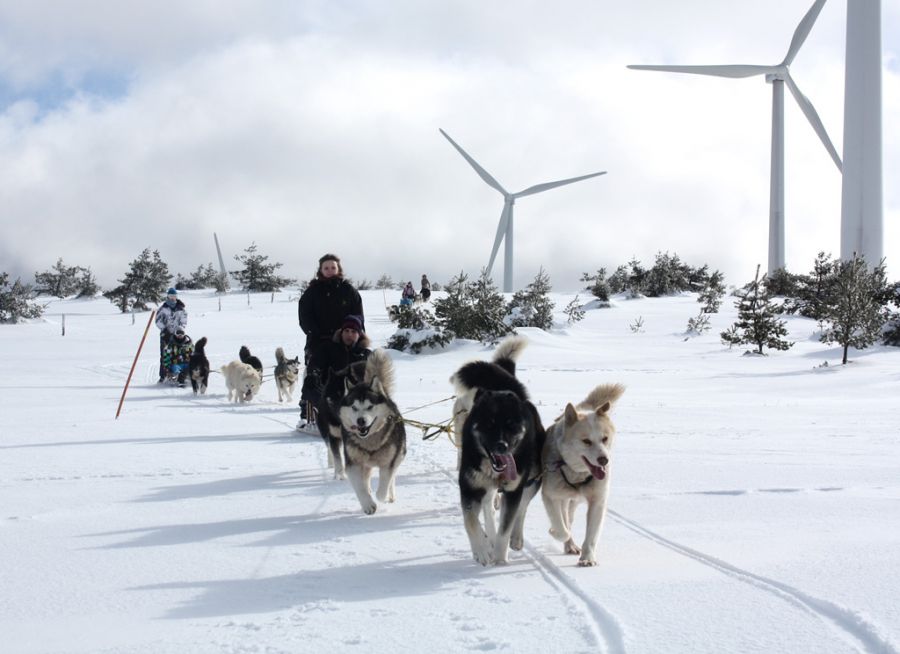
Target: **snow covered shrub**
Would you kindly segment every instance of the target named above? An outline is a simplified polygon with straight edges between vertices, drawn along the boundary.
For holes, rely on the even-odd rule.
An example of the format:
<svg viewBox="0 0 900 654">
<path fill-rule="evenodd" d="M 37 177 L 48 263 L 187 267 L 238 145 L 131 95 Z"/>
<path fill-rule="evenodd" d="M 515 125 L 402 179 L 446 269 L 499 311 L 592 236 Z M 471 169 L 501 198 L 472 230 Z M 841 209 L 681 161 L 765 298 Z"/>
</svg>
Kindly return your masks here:
<svg viewBox="0 0 900 654">
<path fill-rule="evenodd" d="M 883 335 L 883 344 L 891 346 L 900 346 L 900 311 L 891 311 L 888 316 Z M 900 310 L 900 282 L 895 282 L 888 288 L 886 304 L 891 304 Z"/>
<path fill-rule="evenodd" d="M 592 275 L 586 272 L 582 274 L 580 281 L 590 284 L 584 289 L 591 292 L 592 295 L 602 302 L 608 303 L 610 296 L 610 288 L 609 283 L 606 278 L 606 268 L 599 268 L 596 274 Z"/>
<path fill-rule="evenodd" d="M 394 288 L 395 284 L 391 277 L 387 274 L 383 274 L 377 281 L 375 284 L 375 288 L 379 290 L 386 290 Z"/>
<path fill-rule="evenodd" d="M 628 325 L 633 333 L 641 333 L 645 330 L 643 329 L 644 325 L 644 321 L 642 316 L 638 316 L 632 324 Z"/>
<path fill-rule="evenodd" d="M 524 289 L 515 293 L 508 306 L 509 324 L 513 327 L 534 327 L 544 330 L 550 330 L 553 324 L 552 313 L 554 306 L 548 295 L 551 290 L 550 277 L 541 267 L 534 280 Z"/>
<path fill-rule="evenodd" d="M 654 264 L 643 277 L 639 285 L 641 293 L 650 297 L 658 297 L 672 295 L 688 290 L 690 286 L 690 267 L 681 262 L 677 254 L 671 254 L 667 253 L 657 253 Z"/>
<path fill-rule="evenodd" d="M 20 278 L 11 284 L 8 280 L 8 274 L 4 271 L 0 276 L 0 323 L 14 324 L 23 320 L 40 317 L 43 312 L 43 306 L 33 302 L 34 292 L 30 285 L 21 283 Z"/>
<path fill-rule="evenodd" d="M 60 298 L 68 297 L 76 293 L 78 281 L 78 274 L 82 269 L 77 266 L 67 266 L 63 263 L 63 259 L 59 258 L 56 263 L 51 269 L 41 273 L 35 273 L 35 293 L 40 294 L 45 294 Z"/>
<path fill-rule="evenodd" d="M 693 317 L 688 320 L 686 332 L 688 334 L 700 335 L 709 330 L 710 328 L 710 315 L 702 310 L 696 317 Z"/>
<path fill-rule="evenodd" d="M 103 294 L 124 313 L 132 309 L 148 310 L 148 303 L 157 304 L 163 297 L 172 277 L 169 272 L 167 264 L 161 260 L 159 252 L 145 248 L 136 260 L 131 262 L 129 271 L 125 275 L 123 279 L 118 280 L 121 285 Z"/>
<path fill-rule="evenodd" d="M 820 251 L 814 262 L 813 270 L 808 275 L 798 275 L 793 277 L 793 285 L 787 293 L 781 293 L 789 298 L 784 303 L 784 312 L 790 314 L 797 314 L 820 321 L 825 316 L 825 307 L 832 302 L 831 296 L 834 279 L 834 270 L 837 262 L 831 260 L 831 255 Z"/>
<path fill-rule="evenodd" d="M 751 344 L 757 346 L 757 354 L 764 354 L 763 347 L 785 351 L 794 344 L 782 338 L 787 335 L 786 322 L 776 317 L 776 309 L 766 286 L 766 275 L 759 279 L 759 267 L 758 265 L 754 280 L 746 285 L 738 295 L 740 299 L 735 303 L 738 310 L 738 321 L 728 330 L 721 333 L 722 341 L 729 344 Z"/>
<path fill-rule="evenodd" d="M 585 312 L 579 301 L 579 296 L 577 296 L 567 305 L 563 311 L 567 316 L 567 324 L 571 325 L 582 320 L 585 316 Z"/>
<path fill-rule="evenodd" d="M 217 288 L 218 280 L 222 274 L 214 269 L 212 263 L 209 263 L 205 266 L 201 265 L 187 278 L 178 273 L 176 277 L 175 288 L 179 290 L 191 290 L 213 288 Z"/>
<path fill-rule="evenodd" d="M 409 351 L 415 354 L 421 353 L 422 349 L 445 345 L 438 337 L 434 325 L 434 316 L 428 308 L 414 305 L 408 306 L 397 306 L 395 315 L 398 329 L 389 339 L 386 345 L 387 348 L 401 351 Z"/>
<path fill-rule="evenodd" d="M 515 330 L 504 322 L 508 312 L 506 302 L 484 269 L 477 280 L 469 281 L 467 276 L 462 272 L 445 286 L 446 296 L 434 301 L 435 324 L 435 344 L 445 345 L 456 338 L 476 340 L 486 344 L 494 344 L 504 336 Z"/>
<path fill-rule="evenodd" d="M 849 347 L 864 349 L 875 343 L 881 336 L 882 328 L 886 321 L 888 311 L 881 301 L 887 290 L 884 261 L 870 270 L 864 258 L 856 254 L 852 260 L 836 262 L 832 277 L 831 294 L 831 302 L 825 308 L 822 320 L 827 326 L 819 340 L 825 344 L 838 343 L 843 347 L 842 363 L 847 364 Z"/>
<path fill-rule="evenodd" d="M 726 291 L 724 283 L 724 275 L 717 270 L 708 276 L 704 285 L 698 296 L 698 302 L 704 304 L 700 311 L 705 314 L 717 313 L 720 307 L 722 299 Z"/>
</svg>

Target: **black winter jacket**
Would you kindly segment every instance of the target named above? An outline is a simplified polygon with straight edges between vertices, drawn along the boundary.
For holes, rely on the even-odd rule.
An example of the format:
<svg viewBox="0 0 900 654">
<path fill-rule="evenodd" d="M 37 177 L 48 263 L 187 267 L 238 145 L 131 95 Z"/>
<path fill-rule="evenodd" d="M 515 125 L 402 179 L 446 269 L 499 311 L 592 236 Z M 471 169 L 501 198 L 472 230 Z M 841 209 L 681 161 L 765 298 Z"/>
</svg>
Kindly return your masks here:
<svg viewBox="0 0 900 654">
<path fill-rule="evenodd" d="M 298 304 L 299 325 L 307 336 L 307 349 L 315 349 L 321 344 L 329 342 L 336 331 L 340 328 L 344 318 L 351 314 L 364 317 L 361 297 L 355 288 L 343 278 L 334 277 L 329 279 L 317 279 L 311 282 L 300 298 Z"/>
</svg>

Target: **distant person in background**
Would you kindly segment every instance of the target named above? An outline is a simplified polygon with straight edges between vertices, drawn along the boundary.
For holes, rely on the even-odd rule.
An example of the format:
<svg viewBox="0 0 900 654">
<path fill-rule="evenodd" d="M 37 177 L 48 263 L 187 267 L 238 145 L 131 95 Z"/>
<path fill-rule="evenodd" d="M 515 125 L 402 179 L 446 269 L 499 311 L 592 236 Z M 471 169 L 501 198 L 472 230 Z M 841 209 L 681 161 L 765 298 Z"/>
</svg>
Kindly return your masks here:
<svg viewBox="0 0 900 654">
<path fill-rule="evenodd" d="M 401 306 L 408 306 L 412 305 L 415 299 L 416 295 L 414 288 L 410 280 L 405 286 L 402 292 L 402 295 L 400 303 Z"/>
<path fill-rule="evenodd" d="M 430 298 L 431 292 L 431 284 L 426 275 L 424 273 L 421 278 L 420 289 L 420 294 L 422 298 L 423 302 L 428 302 Z"/>
<path fill-rule="evenodd" d="M 362 327 L 364 327 L 364 315 L 362 301 L 358 291 L 345 279 L 340 259 L 336 254 L 327 253 L 320 258 L 316 274 L 300 298 L 298 305 L 299 324 L 306 336 L 305 352 L 306 375 L 315 375 L 319 378 L 304 382 L 300 403 L 301 409 L 301 423 L 307 422 L 313 416 L 308 416 L 309 404 L 314 398 L 304 396 L 307 388 L 320 387 L 324 381 L 323 373 L 328 372 L 310 365 L 310 361 L 318 361 L 323 359 L 322 351 L 331 341 L 337 331 L 341 329 L 345 316 L 352 315 L 357 316 Z"/>
<path fill-rule="evenodd" d="M 159 378 L 158 383 L 163 383 L 167 375 L 167 370 L 164 364 L 164 358 L 166 346 L 174 337 L 179 328 L 183 333 L 187 325 L 188 318 L 185 304 L 177 297 L 177 291 L 174 287 L 170 287 L 167 292 L 166 299 L 157 312 L 155 323 L 160 331 L 160 355 Z"/>
</svg>

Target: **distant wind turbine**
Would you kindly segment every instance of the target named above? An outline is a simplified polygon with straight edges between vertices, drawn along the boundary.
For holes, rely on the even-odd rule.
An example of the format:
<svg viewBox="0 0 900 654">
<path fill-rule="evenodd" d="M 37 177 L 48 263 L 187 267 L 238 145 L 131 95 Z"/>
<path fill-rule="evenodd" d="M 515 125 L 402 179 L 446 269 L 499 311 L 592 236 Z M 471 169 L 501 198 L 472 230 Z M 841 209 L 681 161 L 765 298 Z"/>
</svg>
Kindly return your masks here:
<svg viewBox="0 0 900 654">
<path fill-rule="evenodd" d="M 776 65 L 711 65 L 707 66 L 661 65 L 628 65 L 632 69 L 687 73 L 734 78 L 743 78 L 764 74 L 773 87 L 771 164 L 770 181 L 770 208 L 768 269 L 769 273 L 785 267 L 784 204 L 784 83 L 788 88 L 830 155 L 838 169 L 842 171 L 842 162 L 811 102 L 803 95 L 790 75 L 789 67 L 808 36 L 826 0 L 816 0 L 797 27 L 784 60 Z"/>
<path fill-rule="evenodd" d="M 505 239 L 503 291 L 510 294 L 513 290 L 513 208 L 516 199 L 601 175 L 606 174 L 604 171 L 558 181 L 544 183 L 532 186 L 524 190 L 514 193 L 509 193 L 482 167 L 470 156 L 443 130 L 439 129 L 442 134 L 473 168 L 482 179 L 486 183 L 504 196 L 504 206 L 502 210 L 486 273 L 490 274 L 501 242 Z"/>
</svg>

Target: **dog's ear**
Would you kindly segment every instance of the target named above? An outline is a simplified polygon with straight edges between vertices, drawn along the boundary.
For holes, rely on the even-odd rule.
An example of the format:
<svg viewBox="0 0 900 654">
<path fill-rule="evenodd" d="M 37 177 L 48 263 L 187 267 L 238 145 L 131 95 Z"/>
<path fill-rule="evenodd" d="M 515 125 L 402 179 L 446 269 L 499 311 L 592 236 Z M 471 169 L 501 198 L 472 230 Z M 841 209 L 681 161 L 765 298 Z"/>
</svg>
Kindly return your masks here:
<svg viewBox="0 0 900 654">
<path fill-rule="evenodd" d="M 578 414 L 576 410 L 572 404 L 568 403 L 565 408 L 564 415 L 565 419 L 565 423 L 567 427 L 572 425 L 576 423 L 578 419 Z"/>
<path fill-rule="evenodd" d="M 375 377 L 372 382 L 371 385 L 372 390 L 377 394 L 382 395 L 384 394 L 384 389 L 378 377 Z"/>
<path fill-rule="evenodd" d="M 597 409 L 596 414 L 597 416 L 601 416 L 608 412 L 611 407 L 611 403 L 607 400 L 602 406 Z"/>
<path fill-rule="evenodd" d="M 345 376 L 344 379 L 345 392 L 349 392 L 354 386 L 354 385 L 349 377 L 350 376 Z"/>
</svg>

